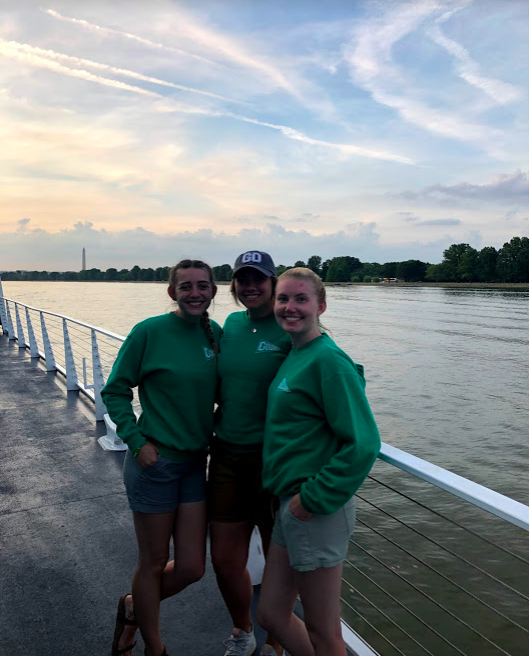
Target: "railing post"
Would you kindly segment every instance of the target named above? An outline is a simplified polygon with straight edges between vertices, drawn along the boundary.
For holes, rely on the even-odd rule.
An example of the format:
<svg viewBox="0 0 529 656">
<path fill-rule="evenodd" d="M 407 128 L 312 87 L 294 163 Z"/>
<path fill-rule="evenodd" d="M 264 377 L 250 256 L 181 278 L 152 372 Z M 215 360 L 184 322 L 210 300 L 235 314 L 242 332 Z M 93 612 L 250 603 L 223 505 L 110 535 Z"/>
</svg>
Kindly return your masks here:
<svg viewBox="0 0 529 656">
<path fill-rule="evenodd" d="M 14 329 L 13 324 L 9 307 L 9 302 L 6 301 L 7 328 L 8 338 L 11 341 L 15 340 L 16 338 Z"/>
<path fill-rule="evenodd" d="M 107 412 L 103 418 L 105 422 L 107 433 L 106 435 L 99 438 L 98 442 L 103 449 L 114 451 L 123 451 L 127 450 L 127 446 L 116 433 L 116 424 L 112 421 Z"/>
<path fill-rule="evenodd" d="M 0 322 L 2 325 L 2 334 L 7 332 L 7 319 L 5 307 L 5 302 L 3 296 L 3 292 L 1 278 L 0 276 Z"/>
<path fill-rule="evenodd" d="M 38 346 L 32 326 L 31 317 L 30 319 L 29 309 L 26 307 L 25 309 L 28 334 L 30 350 L 30 354 L 31 358 L 38 358 L 39 356 L 38 350 Z"/>
<path fill-rule="evenodd" d="M 67 384 L 67 390 L 69 391 L 78 390 L 77 377 L 75 364 L 66 319 L 63 319 L 63 328 L 64 344 L 65 360 Z"/>
<path fill-rule="evenodd" d="M 15 311 L 17 327 L 17 331 L 18 345 L 19 349 L 26 349 L 26 343 L 24 334 L 17 303 L 15 303 Z"/>
<path fill-rule="evenodd" d="M 48 334 L 42 310 L 40 313 L 41 329 L 44 347 L 45 358 L 46 366 L 46 371 L 56 371 L 56 366 L 51 343 Z"/>
<path fill-rule="evenodd" d="M 106 408 L 101 397 L 101 391 L 105 383 L 102 370 L 98 347 L 96 331 L 92 329 L 91 332 L 92 356 L 93 383 L 94 387 L 94 394 L 96 414 L 96 421 L 102 421 L 106 412 Z"/>
<path fill-rule="evenodd" d="M 262 581 L 265 561 L 264 560 L 264 552 L 260 533 L 258 528 L 255 526 L 252 532 L 248 555 L 247 568 L 251 578 L 252 585 L 259 585 Z"/>
</svg>

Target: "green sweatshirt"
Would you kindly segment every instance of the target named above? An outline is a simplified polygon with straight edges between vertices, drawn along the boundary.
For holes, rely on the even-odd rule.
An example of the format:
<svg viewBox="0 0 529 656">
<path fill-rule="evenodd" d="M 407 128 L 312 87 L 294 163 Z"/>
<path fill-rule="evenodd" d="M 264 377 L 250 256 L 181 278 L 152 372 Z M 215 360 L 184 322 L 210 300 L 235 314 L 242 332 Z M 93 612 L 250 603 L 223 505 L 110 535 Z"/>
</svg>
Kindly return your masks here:
<svg viewBox="0 0 529 656">
<path fill-rule="evenodd" d="M 262 319 L 250 319 L 246 311 L 231 313 L 224 323 L 218 360 L 218 370 L 220 381 L 220 393 L 219 406 L 215 418 L 215 431 L 218 437 L 235 451 L 243 451 L 262 444 L 263 440 L 268 388 L 277 371 L 291 348 L 291 340 L 278 325 L 273 315 Z"/>
<path fill-rule="evenodd" d="M 101 394 L 111 419 L 116 423 L 118 434 L 132 451 L 148 442 L 156 443 L 161 454 L 173 460 L 187 460 L 206 450 L 213 432 L 213 411 L 216 387 L 216 367 L 214 353 L 204 330 L 200 325 L 188 322 L 172 313 L 146 319 L 135 326 L 121 347 L 111 373 Z M 142 413 L 137 423 L 131 404 L 133 387 L 138 387 Z M 213 320 L 211 324 L 216 342 L 220 337 L 220 327 Z"/>
<path fill-rule="evenodd" d="M 263 456 L 264 461 L 263 485 L 277 495 L 283 497 L 299 493 L 302 506 L 308 511 L 320 514 L 331 514 L 345 504 L 359 488 L 369 472 L 379 452 L 381 444 L 379 434 L 364 391 L 365 383 L 362 366 L 354 363 L 327 335 L 321 335 L 298 349 L 293 349 L 279 370 L 270 387 Z"/>
</svg>

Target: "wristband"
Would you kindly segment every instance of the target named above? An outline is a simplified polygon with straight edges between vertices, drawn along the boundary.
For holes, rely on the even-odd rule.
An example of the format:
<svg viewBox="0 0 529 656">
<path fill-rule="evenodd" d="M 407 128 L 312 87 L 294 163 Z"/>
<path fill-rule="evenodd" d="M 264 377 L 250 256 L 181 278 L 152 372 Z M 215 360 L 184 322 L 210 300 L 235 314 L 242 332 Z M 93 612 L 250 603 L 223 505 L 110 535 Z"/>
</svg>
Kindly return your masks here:
<svg viewBox="0 0 529 656">
<path fill-rule="evenodd" d="M 138 447 L 131 451 L 131 454 L 133 458 L 137 458 L 138 455 L 143 445 L 139 447 Z"/>
</svg>

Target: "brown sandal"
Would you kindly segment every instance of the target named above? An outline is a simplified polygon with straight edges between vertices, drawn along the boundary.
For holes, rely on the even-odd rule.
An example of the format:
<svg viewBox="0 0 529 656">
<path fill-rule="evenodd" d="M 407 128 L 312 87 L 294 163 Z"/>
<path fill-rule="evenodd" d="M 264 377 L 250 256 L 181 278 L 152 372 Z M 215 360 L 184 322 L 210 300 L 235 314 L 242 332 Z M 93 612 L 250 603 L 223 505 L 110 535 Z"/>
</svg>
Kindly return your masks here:
<svg viewBox="0 0 529 656">
<path fill-rule="evenodd" d="M 119 641 L 123 633 L 125 626 L 137 626 L 136 622 L 131 620 L 126 617 L 125 606 L 125 598 L 131 594 L 129 592 L 121 597 L 118 602 L 118 606 L 116 618 L 114 635 L 112 645 L 112 656 L 120 656 L 132 650 L 136 644 L 136 640 L 130 645 L 121 649 L 118 648 Z"/>
<path fill-rule="evenodd" d="M 167 652 L 165 647 L 164 646 L 164 650 L 160 656 L 169 656 Z M 145 656 L 149 656 L 147 655 L 147 651 L 146 648 L 144 652 Z"/>
</svg>

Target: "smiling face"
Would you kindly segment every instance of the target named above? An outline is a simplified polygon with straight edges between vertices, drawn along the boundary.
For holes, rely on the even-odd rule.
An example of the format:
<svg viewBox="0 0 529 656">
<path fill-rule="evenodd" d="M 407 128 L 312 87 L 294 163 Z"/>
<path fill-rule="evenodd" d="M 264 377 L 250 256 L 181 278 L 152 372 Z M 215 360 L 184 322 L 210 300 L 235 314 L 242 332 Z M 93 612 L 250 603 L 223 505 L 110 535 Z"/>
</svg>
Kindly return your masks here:
<svg viewBox="0 0 529 656">
<path fill-rule="evenodd" d="M 262 318 L 272 314 L 273 310 L 273 287 L 271 278 L 252 267 L 246 267 L 239 270 L 234 278 L 235 284 L 235 293 L 237 298 L 248 310 L 249 315 L 254 318 Z"/>
<path fill-rule="evenodd" d="M 274 308 L 275 317 L 280 326 L 290 335 L 294 347 L 298 348 L 320 336 L 321 332 L 318 323 L 318 317 L 326 310 L 326 301 L 320 302 L 314 286 L 310 280 L 294 277 L 279 279 L 277 287 Z"/>
<path fill-rule="evenodd" d="M 176 280 L 174 286 L 169 286 L 168 293 L 171 298 L 176 301 L 178 307 L 176 314 L 187 321 L 194 322 L 199 321 L 203 313 L 206 312 L 212 300 L 216 293 L 217 288 L 211 280 L 207 270 L 200 268 L 191 267 L 189 268 L 179 268 L 176 272 Z"/>
</svg>

